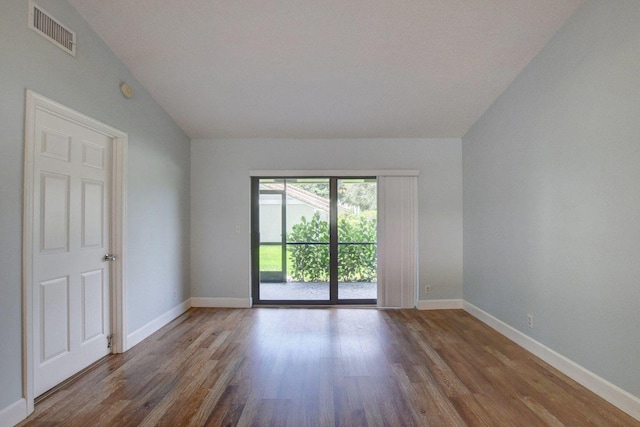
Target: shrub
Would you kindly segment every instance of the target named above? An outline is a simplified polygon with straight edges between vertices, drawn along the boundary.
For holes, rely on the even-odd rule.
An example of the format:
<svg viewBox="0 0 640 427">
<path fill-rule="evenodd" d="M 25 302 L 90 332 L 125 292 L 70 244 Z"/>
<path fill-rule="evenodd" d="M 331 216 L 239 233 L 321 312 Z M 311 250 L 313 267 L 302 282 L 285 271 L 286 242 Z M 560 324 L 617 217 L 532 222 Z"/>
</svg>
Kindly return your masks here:
<svg viewBox="0 0 640 427">
<path fill-rule="evenodd" d="M 338 257 L 338 280 L 344 282 L 367 282 L 376 281 L 377 277 L 377 256 L 376 245 L 350 244 L 339 244 Z M 364 214 L 356 216 L 349 216 L 340 218 L 338 222 L 338 234 L 340 243 L 376 243 L 376 220 L 369 218 Z"/>
<path fill-rule="evenodd" d="M 304 242 L 327 243 L 318 245 L 297 244 L 289 246 L 291 262 L 291 270 L 287 273 L 296 281 L 310 281 L 325 282 L 329 280 L 329 224 L 325 221 L 321 221 L 319 213 L 315 213 L 309 222 L 303 216 L 298 224 L 293 225 L 292 230 L 287 236 L 287 242 Z"/>
<path fill-rule="evenodd" d="M 298 244 L 289 246 L 291 254 L 291 267 L 289 273 L 294 281 L 321 282 L 329 281 L 329 226 L 328 222 L 320 220 L 320 216 L 318 212 L 308 221 L 304 216 L 299 223 L 294 225 L 287 237 L 288 242 L 312 242 L 325 244 Z M 377 280 L 376 270 L 377 266 L 376 245 L 344 244 L 339 244 L 338 259 L 338 280 L 342 282 L 369 282 Z M 341 217 L 338 221 L 338 235 L 341 243 L 351 243 L 376 242 L 376 220 L 369 213 L 363 213 L 359 215 L 348 215 Z"/>
</svg>

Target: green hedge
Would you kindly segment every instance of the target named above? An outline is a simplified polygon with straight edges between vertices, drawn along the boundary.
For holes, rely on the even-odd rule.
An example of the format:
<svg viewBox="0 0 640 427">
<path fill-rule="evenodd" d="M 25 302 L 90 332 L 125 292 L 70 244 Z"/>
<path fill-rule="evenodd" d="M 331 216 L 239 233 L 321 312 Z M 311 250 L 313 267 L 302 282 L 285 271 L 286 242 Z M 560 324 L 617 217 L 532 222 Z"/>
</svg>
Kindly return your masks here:
<svg viewBox="0 0 640 427">
<path fill-rule="evenodd" d="M 287 235 L 287 242 L 306 242 L 327 243 L 318 245 L 289 245 L 291 264 L 288 273 L 294 281 L 319 282 L 329 281 L 329 226 L 328 222 L 320 220 L 320 216 L 317 212 L 309 221 L 303 216 L 300 222 L 292 227 L 292 231 Z M 371 282 L 377 280 L 377 270 L 376 245 L 348 245 L 340 244 L 338 255 L 338 280 L 342 282 Z M 376 242 L 376 220 L 366 213 L 358 215 L 347 215 L 338 219 L 338 234 L 340 243 L 351 243 Z"/>
</svg>

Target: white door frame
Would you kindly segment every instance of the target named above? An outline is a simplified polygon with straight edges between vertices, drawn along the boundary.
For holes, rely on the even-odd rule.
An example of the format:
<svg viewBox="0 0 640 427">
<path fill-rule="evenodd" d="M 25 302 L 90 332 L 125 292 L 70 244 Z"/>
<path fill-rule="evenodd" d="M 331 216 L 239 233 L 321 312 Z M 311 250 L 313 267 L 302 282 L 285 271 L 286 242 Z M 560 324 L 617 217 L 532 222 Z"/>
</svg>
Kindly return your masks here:
<svg viewBox="0 0 640 427">
<path fill-rule="evenodd" d="M 23 393 L 27 406 L 27 415 L 34 411 L 34 399 L 33 306 L 32 284 L 33 276 L 33 255 L 34 185 L 35 181 L 34 170 L 36 148 L 35 122 L 36 112 L 40 110 L 88 128 L 111 138 L 113 142 L 111 218 L 110 251 L 119 257 L 111 265 L 111 330 L 114 335 L 112 353 L 120 353 L 127 350 L 126 339 L 125 287 L 126 211 L 126 167 L 128 140 L 127 134 L 104 124 L 31 91 L 26 91 L 25 130 L 24 198 L 23 215 L 23 310 L 22 315 L 23 337 Z"/>
</svg>

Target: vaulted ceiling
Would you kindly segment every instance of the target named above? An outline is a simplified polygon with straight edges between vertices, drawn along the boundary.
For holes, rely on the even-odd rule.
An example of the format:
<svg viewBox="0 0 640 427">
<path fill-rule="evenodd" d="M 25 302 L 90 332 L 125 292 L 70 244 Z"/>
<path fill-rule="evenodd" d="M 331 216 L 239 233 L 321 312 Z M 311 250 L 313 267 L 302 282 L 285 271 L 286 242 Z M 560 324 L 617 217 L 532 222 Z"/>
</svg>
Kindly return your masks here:
<svg viewBox="0 0 640 427">
<path fill-rule="evenodd" d="M 174 120 L 192 138 L 323 138 L 462 137 L 467 131 L 584 1 L 581 0 L 108 0 L 69 0 Z"/>
</svg>

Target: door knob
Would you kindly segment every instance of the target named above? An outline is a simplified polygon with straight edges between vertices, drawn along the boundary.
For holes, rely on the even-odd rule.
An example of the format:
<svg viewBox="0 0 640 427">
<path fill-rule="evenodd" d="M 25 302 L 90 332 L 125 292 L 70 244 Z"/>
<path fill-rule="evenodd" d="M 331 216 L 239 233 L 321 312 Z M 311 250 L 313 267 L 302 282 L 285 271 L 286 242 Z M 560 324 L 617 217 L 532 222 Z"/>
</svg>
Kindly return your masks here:
<svg viewBox="0 0 640 427">
<path fill-rule="evenodd" d="M 116 260 L 116 256 L 108 253 L 104 255 L 103 260 L 106 261 L 114 261 Z"/>
</svg>

